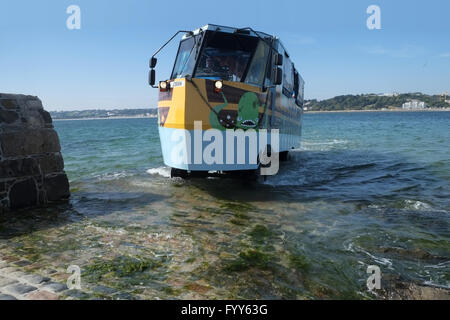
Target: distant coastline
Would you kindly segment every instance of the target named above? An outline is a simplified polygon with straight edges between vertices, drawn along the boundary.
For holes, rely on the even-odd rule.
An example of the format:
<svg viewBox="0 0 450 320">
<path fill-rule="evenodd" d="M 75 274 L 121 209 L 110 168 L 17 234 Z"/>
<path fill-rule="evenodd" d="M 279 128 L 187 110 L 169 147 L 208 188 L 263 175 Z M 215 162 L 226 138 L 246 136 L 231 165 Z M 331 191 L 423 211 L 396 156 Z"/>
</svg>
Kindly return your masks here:
<svg viewBox="0 0 450 320">
<path fill-rule="evenodd" d="M 52 120 L 54 121 L 64 121 L 83 120 L 105 120 L 124 119 L 144 119 L 157 118 L 157 116 L 156 115 L 153 115 L 149 116 L 121 116 L 101 117 L 96 117 L 76 118 L 58 118 Z"/>
<path fill-rule="evenodd" d="M 322 100 L 313 99 L 311 100 L 305 100 L 304 107 L 305 113 L 311 114 L 316 113 L 370 112 L 423 112 L 450 111 L 450 100 L 447 99 L 447 94 L 441 94 L 429 95 L 418 92 L 419 93 L 366 94 L 337 96 L 333 98 Z M 124 109 L 117 109 L 101 109 L 78 110 L 68 111 L 50 111 L 53 121 L 78 120 L 126 119 L 149 118 L 157 118 L 158 108 Z"/>
<path fill-rule="evenodd" d="M 320 113 L 349 113 L 356 112 L 354 113 L 365 112 L 450 112 L 450 108 L 428 108 L 426 109 L 388 109 L 366 110 L 357 110 L 359 109 L 351 110 L 314 110 L 309 111 L 307 110 L 303 112 L 305 113 L 311 114 Z"/>
<path fill-rule="evenodd" d="M 359 109 L 351 110 L 330 110 L 314 111 L 316 110 L 309 111 L 307 110 L 303 112 L 306 114 L 310 114 L 333 113 L 363 113 L 367 112 L 371 113 L 388 112 L 450 112 L 450 108 L 429 108 L 427 109 L 393 109 L 371 110 L 357 110 Z M 72 118 L 57 118 L 52 121 L 62 121 L 85 120 L 107 120 L 130 119 L 146 119 L 156 118 L 158 117 L 155 115 L 146 116 L 140 115 L 138 116 L 121 116 L 99 117 Z"/>
</svg>

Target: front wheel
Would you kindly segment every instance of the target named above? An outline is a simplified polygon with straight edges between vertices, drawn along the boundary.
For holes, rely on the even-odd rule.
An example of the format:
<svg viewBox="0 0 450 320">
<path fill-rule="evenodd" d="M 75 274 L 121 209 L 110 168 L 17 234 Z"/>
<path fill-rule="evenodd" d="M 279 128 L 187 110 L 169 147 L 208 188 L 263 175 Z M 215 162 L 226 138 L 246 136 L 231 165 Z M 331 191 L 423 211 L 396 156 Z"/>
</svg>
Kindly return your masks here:
<svg viewBox="0 0 450 320">
<path fill-rule="evenodd" d="M 188 176 L 188 172 L 185 170 L 175 168 L 171 168 L 171 178 L 179 178 L 186 179 Z"/>
</svg>

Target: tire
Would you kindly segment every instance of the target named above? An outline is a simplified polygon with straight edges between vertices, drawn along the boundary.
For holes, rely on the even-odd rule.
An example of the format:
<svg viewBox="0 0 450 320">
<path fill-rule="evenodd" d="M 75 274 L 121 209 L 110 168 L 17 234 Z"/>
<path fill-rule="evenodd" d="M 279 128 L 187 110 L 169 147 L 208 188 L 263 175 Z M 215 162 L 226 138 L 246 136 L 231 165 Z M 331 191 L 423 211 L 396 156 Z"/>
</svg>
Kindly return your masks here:
<svg viewBox="0 0 450 320">
<path fill-rule="evenodd" d="M 188 172 L 185 170 L 175 168 L 171 168 L 171 178 L 179 178 L 186 179 L 188 176 Z"/>
<path fill-rule="evenodd" d="M 283 151 L 285 152 L 280 152 L 279 155 L 279 160 L 283 162 L 288 161 L 289 157 L 289 152 L 287 151 Z"/>
</svg>

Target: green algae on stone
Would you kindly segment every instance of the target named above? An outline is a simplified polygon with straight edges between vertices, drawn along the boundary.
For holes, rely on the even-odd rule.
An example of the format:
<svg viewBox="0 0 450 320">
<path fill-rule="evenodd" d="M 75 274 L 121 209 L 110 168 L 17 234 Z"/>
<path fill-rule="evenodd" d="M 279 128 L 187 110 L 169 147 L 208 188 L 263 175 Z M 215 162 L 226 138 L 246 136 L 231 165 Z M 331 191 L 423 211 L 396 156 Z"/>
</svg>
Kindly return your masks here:
<svg viewBox="0 0 450 320">
<path fill-rule="evenodd" d="M 236 214 L 237 213 L 246 213 L 255 209 L 253 206 L 247 203 L 235 203 L 227 202 L 220 205 L 220 208 L 230 211 Z"/>
<path fill-rule="evenodd" d="M 265 241 L 265 239 L 270 237 L 273 236 L 273 233 L 266 227 L 262 225 L 256 225 L 253 229 L 249 234 L 251 236 L 253 240 L 257 242 L 261 242 Z"/>
<path fill-rule="evenodd" d="M 298 269 L 305 272 L 309 270 L 310 268 L 310 263 L 308 259 L 304 256 L 299 254 L 291 254 L 288 256 L 289 260 L 289 265 L 291 268 Z"/>
<path fill-rule="evenodd" d="M 93 264 L 86 266 L 83 271 L 83 274 L 89 277 L 93 277 L 99 279 L 106 274 L 111 273 L 117 277 L 125 277 L 151 269 L 155 269 L 161 266 L 163 264 L 161 262 L 152 259 L 140 257 L 120 256 L 108 261 L 100 260 Z"/>
<path fill-rule="evenodd" d="M 253 267 L 261 269 L 269 269 L 269 264 L 273 258 L 271 255 L 267 254 L 255 249 L 250 249 L 248 250 L 239 252 L 237 259 L 227 262 L 224 268 L 225 271 L 234 272 L 239 272 L 247 270 Z"/>
</svg>

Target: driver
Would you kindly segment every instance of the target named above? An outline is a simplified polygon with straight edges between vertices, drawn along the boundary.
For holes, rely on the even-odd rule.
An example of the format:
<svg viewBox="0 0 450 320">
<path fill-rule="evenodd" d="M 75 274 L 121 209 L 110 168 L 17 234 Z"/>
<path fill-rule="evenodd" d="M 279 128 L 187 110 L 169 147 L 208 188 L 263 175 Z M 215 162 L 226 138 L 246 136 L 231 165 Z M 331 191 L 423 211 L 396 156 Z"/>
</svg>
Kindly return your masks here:
<svg viewBox="0 0 450 320">
<path fill-rule="evenodd" d="M 226 80 L 233 81 L 241 81 L 242 76 L 243 72 L 239 67 L 240 63 L 236 57 L 232 55 L 226 56 L 208 56 L 206 60 L 206 67 L 212 70 L 212 71 L 221 75 L 225 75 Z"/>
</svg>

